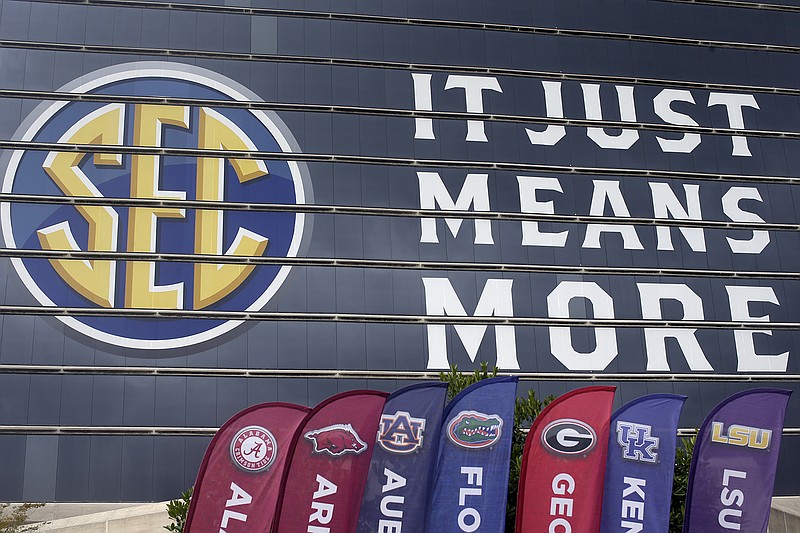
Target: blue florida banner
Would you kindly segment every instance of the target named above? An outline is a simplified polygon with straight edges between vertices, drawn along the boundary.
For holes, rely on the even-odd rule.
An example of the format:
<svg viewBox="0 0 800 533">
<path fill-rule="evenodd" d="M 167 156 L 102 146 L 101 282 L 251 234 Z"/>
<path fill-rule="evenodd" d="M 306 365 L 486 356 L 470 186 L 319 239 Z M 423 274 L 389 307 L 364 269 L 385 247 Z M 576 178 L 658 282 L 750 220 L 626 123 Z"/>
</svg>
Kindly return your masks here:
<svg viewBox="0 0 800 533">
<path fill-rule="evenodd" d="M 675 455 L 676 451 L 678 421 L 686 397 L 672 394 L 653 394 L 638 398 L 624 405 L 613 414 L 611 420 L 602 512 L 601 533 L 637 531 L 668 531 L 669 519 Z"/>
<path fill-rule="evenodd" d="M 356 532 L 363 533 L 410 531 L 419 532 L 424 530 L 427 504 L 437 456 L 441 423 L 448 384 L 436 382 L 412 385 L 399 390 L 389 396 L 385 404 L 379 424 Z"/>
<path fill-rule="evenodd" d="M 504 532 L 509 469 L 517 382 L 517 377 L 497 377 L 478 382 L 458 394 L 448 405 L 444 413 L 434 486 L 426 531 L 438 533 L 469 533 L 477 531 L 481 533 L 500 533 Z"/>
</svg>

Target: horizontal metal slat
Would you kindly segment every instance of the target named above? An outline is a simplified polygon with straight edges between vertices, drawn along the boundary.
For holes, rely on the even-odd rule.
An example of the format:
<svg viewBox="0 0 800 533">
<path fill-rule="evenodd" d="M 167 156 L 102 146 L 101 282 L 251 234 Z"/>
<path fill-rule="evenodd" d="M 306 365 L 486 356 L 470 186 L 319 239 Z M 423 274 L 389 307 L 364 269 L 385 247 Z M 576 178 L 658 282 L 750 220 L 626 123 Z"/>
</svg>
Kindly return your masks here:
<svg viewBox="0 0 800 533">
<path fill-rule="evenodd" d="M 201 368 L 181 367 L 61 365 L 16 364 L 0 364 L 0 373 L 39 375 L 113 375 L 155 377 L 163 376 L 182 377 L 321 379 L 396 380 L 440 380 L 439 371 L 367 370 L 298 369 Z M 800 382 L 800 374 L 775 374 L 771 373 L 755 374 L 681 373 L 656 372 L 638 373 L 539 372 L 515 372 L 499 371 L 499 375 L 517 375 L 521 381 L 581 381 L 602 383 L 611 382 L 685 382 L 796 383 Z M 462 372 L 468 376 L 472 372 Z"/>
<path fill-rule="evenodd" d="M 508 162 L 447 160 L 337 154 L 303 153 L 203 149 L 191 148 L 174 148 L 54 143 L 0 140 L 0 149 L 89 153 L 130 154 L 141 154 L 165 156 L 174 155 L 178 156 L 226 158 L 339 163 L 411 167 L 418 168 L 452 168 L 544 172 L 560 173 L 573 175 L 580 174 L 593 174 L 607 176 L 635 176 L 653 178 L 705 180 L 714 181 L 745 181 L 761 183 L 775 183 L 800 184 L 800 178 L 785 176 L 756 176 L 752 175 L 615 168 L 605 168 Z"/>
<path fill-rule="evenodd" d="M 188 436 L 211 437 L 217 432 L 219 428 L 207 427 L 188 427 L 184 428 L 174 427 L 96 426 L 58 426 L 36 425 L 0 425 L 0 435 L 43 435 L 66 436 L 86 435 L 93 436 Z M 678 437 L 689 437 L 697 434 L 697 428 L 678 428 Z M 800 436 L 800 428 L 789 427 L 783 429 L 783 436 Z M 526 434 L 530 428 L 522 428 Z"/>
</svg>

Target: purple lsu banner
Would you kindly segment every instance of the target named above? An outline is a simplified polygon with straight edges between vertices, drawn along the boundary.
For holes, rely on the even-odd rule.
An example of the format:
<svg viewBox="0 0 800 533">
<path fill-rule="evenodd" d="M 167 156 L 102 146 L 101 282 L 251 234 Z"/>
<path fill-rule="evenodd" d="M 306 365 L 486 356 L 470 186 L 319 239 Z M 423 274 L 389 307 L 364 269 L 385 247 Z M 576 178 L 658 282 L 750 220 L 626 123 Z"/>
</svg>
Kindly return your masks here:
<svg viewBox="0 0 800 533">
<path fill-rule="evenodd" d="M 423 383 L 409 386 L 396 391 L 387 398 L 379 424 L 357 527 L 357 533 L 414 531 L 423 532 L 439 442 L 440 429 L 447 390 L 447 383 Z"/>
<path fill-rule="evenodd" d="M 683 533 L 721 533 L 731 531 L 745 531 L 749 533 L 766 533 L 785 414 L 791 391 L 779 389 L 753 389 L 732 395 L 713 409 L 700 428 L 695 446 L 689 475 Z"/>
<path fill-rule="evenodd" d="M 458 394 L 446 407 L 443 418 L 435 479 L 426 531 L 438 533 L 469 533 L 479 531 L 483 533 L 500 533 L 504 531 L 515 403 L 518 378 L 509 376 L 492 378 L 475 383 Z"/>
<path fill-rule="evenodd" d="M 659 531 L 664 532 L 668 530 L 679 417 L 686 397 L 672 394 L 652 394 L 635 399 L 616 411 L 611 418 L 600 533 L 620 533 L 634 531 Z"/>
<path fill-rule="evenodd" d="M 185 527 L 186 533 L 217 533 L 222 530 L 231 533 L 245 533 L 268 532 L 276 511 L 282 477 L 290 453 L 293 435 L 311 409 L 301 406 L 275 402 L 256 405 L 237 413 L 223 425 L 209 444 L 197 477 Z"/>
</svg>

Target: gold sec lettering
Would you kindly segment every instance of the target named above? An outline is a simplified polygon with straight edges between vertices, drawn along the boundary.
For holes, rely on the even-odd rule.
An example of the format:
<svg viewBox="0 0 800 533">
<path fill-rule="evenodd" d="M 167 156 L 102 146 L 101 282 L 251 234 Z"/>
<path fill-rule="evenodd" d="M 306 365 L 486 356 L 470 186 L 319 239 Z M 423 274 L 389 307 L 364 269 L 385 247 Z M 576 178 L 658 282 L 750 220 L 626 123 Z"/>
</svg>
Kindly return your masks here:
<svg viewBox="0 0 800 533">
<path fill-rule="evenodd" d="M 49 262 L 62 278 L 80 294 L 99 306 L 109 308 L 113 306 L 115 290 L 116 262 L 109 260 L 71 260 L 53 259 Z M 64 134 L 57 142 L 68 144 L 122 145 L 123 140 L 124 104 L 108 104 L 87 115 Z M 49 152 L 42 167 L 65 195 L 77 197 L 103 197 L 101 193 L 89 179 L 79 166 L 87 154 L 75 152 Z M 79 205 L 75 207 L 88 224 L 88 236 L 87 251 L 100 252 L 117 251 L 118 215 L 111 207 Z M 45 250 L 80 251 L 80 247 L 73 235 L 68 220 L 36 231 L 41 247 Z M 94 165 L 120 166 L 122 162 L 121 154 L 94 154 Z"/>
<path fill-rule="evenodd" d="M 228 250 L 223 249 L 223 210 L 197 209 L 195 222 L 194 253 L 201 255 L 226 255 L 240 257 L 262 256 L 267 248 L 268 238 L 240 226 Z M 116 260 L 76 260 L 52 259 L 51 263 L 62 278 L 80 294 L 102 307 L 113 308 L 115 297 Z M 184 305 L 184 284 L 156 285 L 156 263 L 152 261 L 129 261 L 126 267 L 125 306 L 131 308 L 183 309 Z M 270 174 L 263 159 L 198 157 L 196 177 L 197 200 L 224 202 L 225 161 L 230 163 L 241 184 Z M 87 115 L 72 127 L 59 139 L 60 143 L 111 145 L 121 146 L 124 141 L 125 108 L 124 104 L 108 104 Z M 198 310 L 217 302 L 235 290 L 253 271 L 254 265 L 195 263 L 193 307 Z M 133 145 L 145 147 L 162 147 L 164 125 L 189 130 L 190 107 L 140 104 L 134 107 L 133 126 Z M 235 124 L 223 115 L 209 108 L 200 108 L 198 124 L 198 149 L 256 151 L 255 143 Z M 42 167 L 65 195 L 77 197 L 103 197 L 101 193 L 79 166 L 87 154 L 76 152 L 50 152 Z M 159 218 L 185 218 L 185 209 L 166 207 L 130 207 L 127 236 L 127 251 L 157 253 L 157 226 Z M 133 154 L 131 158 L 130 198 L 186 199 L 185 191 L 160 190 L 161 157 L 153 154 Z M 112 252 L 118 250 L 119 215 L 111 206 L 75 206 L 88 224 L 87 251 Z M 36 232 L 44 250 L 81 251 L 67 220 Z M 94 154 L 94 165 L 122 166 L 122 154 Z"/>
<path fill-rule="evenodd" d="M 267 247 L 269 239 L 240 226 L 232 244 L 227 251 L 223 251 L 223 212 L 219 210 L 200 210 L 196 212 L 195 233 L 195 254 L 240 256 L 262 256 Z M 254 270 L 254 265 L 196 263 L 194 267 L 194 309 L 201 309 L 218 301 L 232 292 Z M 255 144 L 239 127 L 222 115 L 208 108 L 200 108 L 199 148 L 217 150 L 257 150 Z M 224 201 L 224 176 L 225 160 L 220 158 L 199 158 L 197 168 L 197 200 Z M 229 159 L 241 184 L 269 174 L 266 165 L 262 160 L 250 159 Z"/>
<path fill-rule="evenodd" d="M 132 261 L 127 264 L 125 300 L 127 308 L 141 308 L 183 309 L 183 282 L 164 286 L 155 284 L 156 272 L 155 262 Z M 135 107 L 134 128 L 134 145 L 145 147 L 160 147 L 162 140 L 162 125 L 168 125 L 188 129 L 190 108 L 186 106 L 165 106 L 140 104 Z M 180 208 L 148 207 L 131 207 L 129 211 L 127 251 L 156 253 L 157 218 L 184 218 L 185 210 Z M 165 191 L 159 189 L 160 160 L 158 155 L 134 154 L 131 163 L 131 198 L 170 199 L 186 199 L 183 191 Z"/>
</svg>

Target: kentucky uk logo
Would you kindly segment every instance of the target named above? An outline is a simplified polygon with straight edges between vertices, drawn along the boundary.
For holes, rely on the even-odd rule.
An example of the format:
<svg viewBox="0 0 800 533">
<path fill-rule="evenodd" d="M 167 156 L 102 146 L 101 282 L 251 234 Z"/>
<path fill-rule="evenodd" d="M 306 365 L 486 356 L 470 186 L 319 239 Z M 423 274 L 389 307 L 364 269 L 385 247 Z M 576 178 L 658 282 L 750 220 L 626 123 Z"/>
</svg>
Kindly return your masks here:
<svg viewBox="0 0 800 533">
<path fill-rule="evenodd" d="M 333 456 L 340 456 L 346 453 L 360 454 L 367 449 L 367 445 L 360 437 L 351 424 L 335 424 L 317 430 L 313 430 L 304 434 L 305 438 L 313 443 L 314 453 L 326 453 Z"/>
<path fill-rule="evenodd" d="M 622 455 L 624 459 L 649 463 L 658 463 L 658 454 L 659 438 L 651 435 L 652 431 L 652 427 L 648 425 L 634 423 L 630 422 L 618 421 L 616 427 L 617 441 L 622 449 Z"/>
<path fill-rule="evenodd" d="M 474 411 L 461 411 L 447 424 L 447 436 L 455 444 L 464 448 L 475 449 L 490 447 L 500 439 L 503 420 L 498 414 L 489 415 Z"/>
<path fill-rule="evenodd" d="M 83 77 L 62 88 L 62 92 L 108 96 L 104 101 L 81 100 L 46 102 L 33 112 L 15 134 L 15 140 L 47 144 L 84 145 L 81 150 L 15 150 L 0 163 L 5 194 L 94 199 L 91 204 L 7 202 L 0 209 L 3 236 L 7 247 L 54 252 L 49 258 L 13 258 L 13 264 L 23 283 L 41 305 L 111 309 L 201 310 L 214 312 L 259 311 L 272 298 L 289 273 L 289 266 L 227 262 L 169 261 L 159 257 L 117 259 L 113 256 L 66 259 L 68 252 L 168 254 L 224 256 L 235 258 L 297 255 L 303 232 L 303 214 L 237 209 L 235 204 L 303 204 L 309 192 L 297 162 L 263 159 L 235 152 L 297 152 L 297 144 L 277 115 L 231 103 L 259 100 L 257 96 L 233 81 L 204 69 L 172 63 L 142 62 L 109 67 Z M 142 317 L 114 318 L 95 313 L 90 317 L 64 316 L 59 320 L 96 340 L 131 348 L 158 349 L 182 347 L 209 340 L 233 329 L 242 322 L 225 318 L 198 320 L 185 315 L 157 321 Z M 182 104 L 123 103 L 127 98 L 143 96 L 168 97 Z M 212 202 L 211 207 L 183 206 L 181 201 Z M 96 199 L 116 199 L 106 206 Z M 203 150 L 216 151 L 205 157 Z"/>
<path fill-rule="evenodd" d="M 412 418 L 408 412 L 399 411 L 393 415 L 385 414 L 382 415 L 377 435 L 377 441 L 380 446 L 387 451 L 392 453 L 405 454 L 411 453 L 422 447 L 423 439 L 423 433 L 425 426 L 426 420 L 422 418 Z"/>
</svg>

